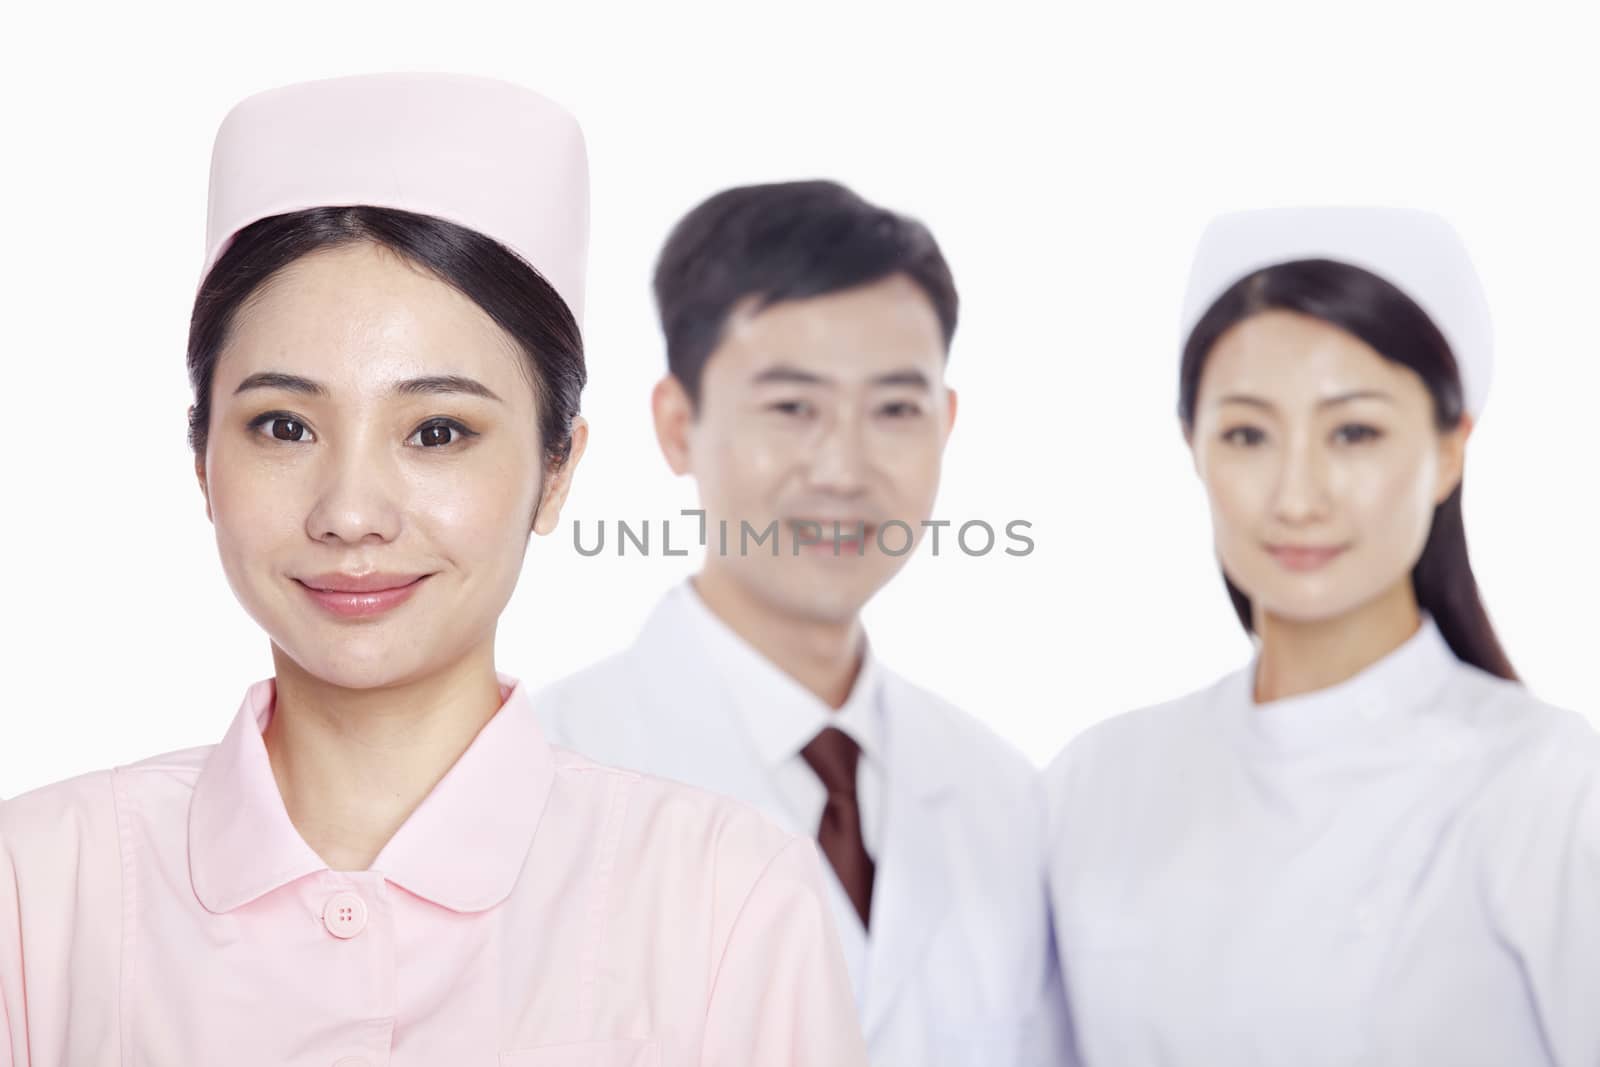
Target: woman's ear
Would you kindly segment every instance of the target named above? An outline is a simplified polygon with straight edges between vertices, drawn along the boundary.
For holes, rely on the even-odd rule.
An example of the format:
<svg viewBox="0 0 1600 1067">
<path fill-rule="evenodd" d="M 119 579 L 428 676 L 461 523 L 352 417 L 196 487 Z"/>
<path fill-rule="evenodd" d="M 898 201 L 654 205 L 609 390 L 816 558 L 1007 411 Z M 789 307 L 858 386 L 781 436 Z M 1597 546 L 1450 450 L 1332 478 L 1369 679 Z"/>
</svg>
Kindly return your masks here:
<svg viewBox="0 0 1600 1067">
<path fill-rule="evenodd" d="M 1475 426 L 1475 419 L 1469 414 L 1463 414 L 1456 426 L 1440 435 L 1440 457 L 1438 479 L 1435 491 L 1435 506 L 1442 504 L 1461 484 L 1464 472 L 1466 444 Z"/>
<path fill-rule="evenodd" d="M 581 415 L 573 419 L 570 430 L 570 446 L 567 457 L 560 467 L 550 473 L 545 481 L 533 518 L 532 531 L 540 535 L 547 535 L 555 530 L 559 521 L 561 510 L 569 493 L 575 471 L 586 449 L 588 434 L 587 422 Z"/>
<path fill-rule="evenodd" d="M 1179 421 L 1181 434 L 1190 453 L 1192 468 L 1196 474 L 1200 474 L 1199 460 L 1195 451 L 1193 429 L 1192 425 L 1184 422 L 1180 415 Z"/>
<path fill-rule="evenodd" d="M 682 382 L 674 375 L 669 373 L 655 384 L 651 396 L 651 405 L 659 447 L 672 472 L 677 475 L 688 474 L 690 466 L 689 436 L 694 417 L 694 404 Z"/>
<path fill-rule="evenodd" d="M 206 470 L 204 453 L 196 453 L 194 457 L 194 469 L 198 485 L 203 498 L 206 516 L 209 521 L 214 521 L 209 498 L 209 487 Z M 193 407 L 188 408 L 188 421 L 192 426 Z"/>
</svg>

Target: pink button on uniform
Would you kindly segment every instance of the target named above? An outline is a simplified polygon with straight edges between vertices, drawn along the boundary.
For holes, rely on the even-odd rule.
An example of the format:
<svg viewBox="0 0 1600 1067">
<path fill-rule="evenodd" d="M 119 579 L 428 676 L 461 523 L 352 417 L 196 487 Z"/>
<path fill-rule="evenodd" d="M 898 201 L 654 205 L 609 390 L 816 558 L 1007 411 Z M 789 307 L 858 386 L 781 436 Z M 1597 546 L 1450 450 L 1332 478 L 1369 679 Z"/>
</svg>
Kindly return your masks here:
<svg viewBox="0 0 1600 1067">
<path fill-rule="evenodd" d="M 357 894 L 350 892 L 339 892 L 329 899 L 324 909 L 323 916 L 324 925 L 333 936 L 343 939 L 354 938 L 362 932 L 367 922 L 367 908 L 363 899 Z M 344 1067 L 347 1061 L 341 1061 L 336 1067 Z M 350 1060 L 351 1067 L 360 1061 Z"/>
</svg>

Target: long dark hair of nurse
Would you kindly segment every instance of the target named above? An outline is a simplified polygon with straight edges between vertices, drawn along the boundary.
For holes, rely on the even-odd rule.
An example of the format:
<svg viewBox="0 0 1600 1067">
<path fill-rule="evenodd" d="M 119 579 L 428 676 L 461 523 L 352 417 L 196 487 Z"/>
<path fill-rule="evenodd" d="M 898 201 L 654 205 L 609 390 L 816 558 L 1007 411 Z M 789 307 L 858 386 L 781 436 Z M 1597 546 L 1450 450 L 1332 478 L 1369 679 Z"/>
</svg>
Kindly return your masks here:
<svg viewBox="0 0 1600 1067">
<path fill-rule="evenodd" d="M 1186 431 L 1192 431 L 1201 373 L 1214 345 L 1232 326 L 1257 313 L 1278 308 L 1313 316 L 1353 335 L 1385 358 L 1409 368 L 1421 377 L 1433 399 L 1437 427 L 1442 433 L 1458 426 L 1466 409 L 1458 365 L 1440 329 L 1410 297 L 1387 281 L 1359 267 L 1324 259 L 1306 259 L 1267 267 L 1242 278 L 1220 296 L 1197 322 L 1185 344 L 1180 373 L 1179 416 Z M 1432 615 L 1440 631 L 1459 659 L 1500 677 L 1516 681 L 1516 674 L 1487 616 L 1469 559 L 1462 514 L 1461 484 L 1436 508 L 1425 546 L 1411 576 L 1419 606 Z M 1249 597 L 1224 572 L 1223 579 L 1239 619 L 1247 632 L 1253 632 L 1252 606 Z"/>
<path fill-rule="evenodd" d="M 379 245 L 446 283 L 474 302 L 518 343 L 538 404 L 540 431 L 547 469 L 560 467 L 570 454 L 572 422 L 577 415 L 586 372 L 581 332 L 572 310 L 543 276 L 514 251 L 481 233 L 433 216 L 386 208 L 356 206 L 312 208 L 264 218 L 240 230 L 206 277 L 196 299 L 190 326 L 187 360 L 195 401 L 189 416 L 189 439 L 196 454 L 204 455 L 209 428 L 211 388 L 216 363 L 235 320 L 250 298 L 284 269 L 304 256 L 358 242 Z"/>
</svg>

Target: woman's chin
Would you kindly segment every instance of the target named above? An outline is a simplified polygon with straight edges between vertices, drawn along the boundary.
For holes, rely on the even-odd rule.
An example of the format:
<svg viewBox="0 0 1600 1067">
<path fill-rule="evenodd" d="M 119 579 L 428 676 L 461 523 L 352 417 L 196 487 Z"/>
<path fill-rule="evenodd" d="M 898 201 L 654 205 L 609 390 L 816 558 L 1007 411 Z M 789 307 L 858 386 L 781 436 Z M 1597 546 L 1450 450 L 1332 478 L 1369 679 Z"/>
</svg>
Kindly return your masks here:
<svg viewBox="0 0 1600 1067">
<path fill-rule="evenodd" d="M 1353 612 L 1363 604 L 1366 598 L 1354 594 L 1348 589 L 1314 589 L 1276 590 L 1270 595 L 1254 601 L 1259 611 L 1283 621 L 1303 625 L 1321 624 L 1337 620 Z"/>
<path fill-rule="evenodd" d="M 274 640 L 274 645 L 278 653 L 292 663 L 297 671 L 324 685 L 353 690 L 384 688 L 400 684 L 427 673 L 424 663 L 410 652 L 403 653 L 387 643 L 377 648 L 372 642 L 365 642 L 331 646 L 324 644 L 313 647 L 300 647 Z"/>
</svg>

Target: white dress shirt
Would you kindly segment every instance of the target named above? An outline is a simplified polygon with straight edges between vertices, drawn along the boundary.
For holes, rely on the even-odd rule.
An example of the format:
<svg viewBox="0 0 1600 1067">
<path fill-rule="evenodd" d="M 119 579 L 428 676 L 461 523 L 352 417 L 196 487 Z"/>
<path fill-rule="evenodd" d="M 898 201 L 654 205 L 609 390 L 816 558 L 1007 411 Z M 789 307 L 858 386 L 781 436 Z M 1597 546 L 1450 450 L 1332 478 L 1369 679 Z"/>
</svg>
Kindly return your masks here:
<svg viewBox="0 0 1600 1067">
<path fill-rule="evenodd" d="M 782 799 L 788 823 L 816 834 L 826 805 L 827 791 L 800 751 L 828 725 L 844 731 L 862 749 L 857 771 L 857 800 L 867 855 L 878 856 L 883 810 L 883 737 L 880 670 L 867 643 L 857 678 L 845 703 L 836 710 L 753 648 L 707 607 L 691 584 L 685 583 L 668 592 L 672 607 L 716 669 L 708 680 L 724 688 L 729 705 L 739 710 L 773 786 Z M 836 877 L 828 877 L 827 883 L 847 965 L 858 994 L 864 987 L 868 932 Z"/>
<path fill-rule="evenodd" d="M 884 667 L 869 650 L 846 704 L 835 712 L 773 665 L 708 610 L 686 582 L 665 595 L 629 649 L 552 685 L 533 699 L 551 741 L 618 766 L 642 770 L 744 800 L 790 831 L 816 834 L 825 804 L 825 790 L 799 752 L 825 725 L 840 727 L 862 747 L 857 780 L 865 846 L 876 863 L 869 932 L 830 868 L 824 878 L 874 1067 L 1053 1067 L 1066 1057 L 1065 1007 L 1052 945 L 1044 864 L 1044 801 L 1037 773 L 1025 759 L 971 717 Z"/>
<path fill-rule="evenodd" d="M 845 703 L 835 710 L 756 650 L 710 610 L 689 584 L 675 587 L 668 595 L 716 667 L 715 682 L 725 687 L 733 705 L 743 711 L 745 724 L 796 823 L 817 830 L 828 796 L 818 776 L 800 754 L 803 747 L 829 725 L 844 731 L 862 749 L 856 785 L 867 854 L 876 856 L 881 833 L 883 793 L 883 734 L 881 698 L 881 670 L 867 642 L 856 680 Z"/>
</svg>

